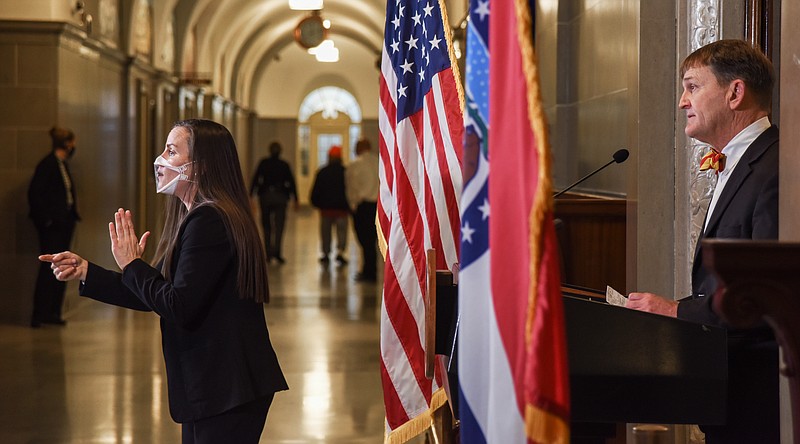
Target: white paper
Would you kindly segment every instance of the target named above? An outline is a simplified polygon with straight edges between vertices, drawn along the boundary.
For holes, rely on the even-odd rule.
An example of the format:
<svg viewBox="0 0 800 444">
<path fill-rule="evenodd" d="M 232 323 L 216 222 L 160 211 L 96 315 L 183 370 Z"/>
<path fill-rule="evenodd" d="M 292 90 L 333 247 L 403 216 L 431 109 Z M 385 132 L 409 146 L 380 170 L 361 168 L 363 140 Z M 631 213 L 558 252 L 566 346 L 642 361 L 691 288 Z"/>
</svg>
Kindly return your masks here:
<svg viewBox="0 0 800 444">
<path fill-rule="evenodd" d="M 607 286 L 606 293 L 606 300 L 609 304 L 617 306 L 622 306 L 624 307 L 627 300 L 621 293 L 609 286 Z"/>
</svg>

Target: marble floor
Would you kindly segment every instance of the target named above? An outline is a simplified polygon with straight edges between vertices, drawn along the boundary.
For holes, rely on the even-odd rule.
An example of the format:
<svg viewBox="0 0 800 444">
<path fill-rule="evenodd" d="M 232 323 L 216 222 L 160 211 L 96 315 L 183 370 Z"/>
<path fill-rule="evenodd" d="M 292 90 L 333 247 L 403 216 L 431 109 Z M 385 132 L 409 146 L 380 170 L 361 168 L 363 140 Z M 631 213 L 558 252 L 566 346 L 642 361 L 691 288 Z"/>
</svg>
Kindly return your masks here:
<svg viewBox="0 0 800 444">
<path fill-rule="evenodd" d="M 46 326 L 36 330 L 20 326 L 0 325 L 0 444 L 104 443 L 180 443 L 180 427 L 170 419 L 167 405 L 166 384 L 157 316 L 113 307 L 82 298 L 79 305 L 68 310 L 66 327 Z M 285 241 L 286 265 L 270 265 L 271 301 L 265 308 L 271 336 L 291 389 L 276 395 L 260 443 L 382 443 L 384 414 L 379 371 L 379 338 L 380 284 L 357 283 L 353 277 L 358 270 L 359 250 L 351 231 L 348 266 L 318 264 L 317 214 L 307 208 L 290 213 Z"/>
</svg>

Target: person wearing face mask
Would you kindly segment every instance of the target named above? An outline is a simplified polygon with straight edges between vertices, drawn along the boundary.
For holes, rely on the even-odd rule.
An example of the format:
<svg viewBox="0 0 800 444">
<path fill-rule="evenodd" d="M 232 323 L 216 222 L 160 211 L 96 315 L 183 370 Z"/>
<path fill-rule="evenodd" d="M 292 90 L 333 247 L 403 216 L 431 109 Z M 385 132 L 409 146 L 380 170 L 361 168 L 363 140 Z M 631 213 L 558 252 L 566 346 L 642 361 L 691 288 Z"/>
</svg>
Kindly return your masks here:
<svg viewBox="0 0 800 444">
<path fill-rule="evenodd" d="M 49 132 L 52 143 L 52 151 L 38 163 L 28 189 L 29 215 L 37 230 L 40 252 L 61 251 L 69 249 L 76 223 L 80 218 L 77 210 L 75 184 L 69 170 L 68 161 L 75 152 L 76 137 L 72 130 L 54 126 Z M 61 315 L 66 285 L 54 278 L 48 264 L 41 262 L 35 285 L 31 323 L 31 327 L 37 328 L 44 324 L 66 325 Z"/>
<path fill-rule="evenodd" d="M 161 179 L 165 174 L 159 170 L 172 172 L 174 177 L 169 180 L 164 180 L 164 183 L 157 188 L 157 193 L 171 195 L 175 195 L 178 185 L 182 181 L 189 181 L 189 177 L 186 173 L 190 166 L 191 162 L 178 166 L 173 166 L 162 156 L 158 156 L 154 163 L 154 171 L 157 179 Z"/>
<path fill-rule="evenodd" d="M 149 265 L 142 258 L 150 233 L 137 236 L 130 210 L 118 209 L 108 227 L 112 253 L 121 272 L 106 270 L 69 251 L 41 255 L 39 259 L 50 266 L 55 277 L 61 281 L 80 280 L 80 295 L 106 303 L 137 310 L 151 311 L 160 316 L 163 352 L 166 368 L 170 414 L 182 427 L 182 443 L 199 444 L 227 442 L 258 444 L 275 392 L 289 389 L 270 341 L 262 304 L 269 299 L 265 254 L 251 210 L 233 138 L 225 127 L 209 120 L 185 120 L 177 123 L 168 135 L 164 151 L 154 162 L 157 192 L 173 196 L 167 199 L 165 224 L 152 261 Z"/>
</svg>

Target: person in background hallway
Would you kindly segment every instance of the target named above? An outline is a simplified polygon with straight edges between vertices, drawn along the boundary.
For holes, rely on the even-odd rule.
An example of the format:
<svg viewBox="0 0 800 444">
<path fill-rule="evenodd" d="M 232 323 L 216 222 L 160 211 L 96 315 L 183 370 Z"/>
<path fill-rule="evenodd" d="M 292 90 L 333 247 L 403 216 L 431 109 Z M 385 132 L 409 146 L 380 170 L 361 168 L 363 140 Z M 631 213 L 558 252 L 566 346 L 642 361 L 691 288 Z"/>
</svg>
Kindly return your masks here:
<svg viewBox="0 0 800 444">
<path fill-rule="evenodd" d="M 269 147 L 270 156 L 261 160 L 252 181 L 251 190 L 251 195 L 258 195 L 261 211 L 261 219 L 264 235 L 264 240 L 267 257 L 267 261 L 274 259 L 280 264 L 286 263 L 282 253 L 282 240 L 285 224 L 287 205 L 291 197 L 294 201 L 295 210 L 298 204 L 295 180 L 290 167 L 288 163 L 280 158 L 282 148 L 279 142 L 272 142 Z"/>
<path fill-rule="evenodd" d="M 320 231 L 322 255 L 319 261 L 323 264 L 329 264 L 330 258 L 332 237 L 331 232 L 334 225 L 336 226 L 337 251 L 336 260 L 339 265 L 348 264 L 345 258 L 347 243 L 347 235 L 349 208 L 345 190 L 345 168 L 342 163 L 342 147 L 334 146 L 329 149 L 329 162 L 317 172 L 311 191 L 311 204 L 320 210 Z"/>
<path fill-rule="evenodd" d="M 29 214 L 37 230 L 41 254 L 53 251 L 63 251 L 69 249 L 76 223 L 80 219 L 77 209 L 75 187 L 66 162 L 74 155 L 76 147 L 76 137 L 71 130 L 54 126 L 49 132 L 52 142 L 52 151 L 40 161 L 36 168 L 28 189 Z M 35 288 L 31 327 L 38 328 L 43 323 L 61 325 L 67 324 L 61 316 L 66 284 L 55 279 L 47 263 L 40 263 Z"/>
<path fill-rule="evenodd" d="M 744 41 L 734 40 L 721 40 L 702 47 L 687 57 L 680 66 L 684 90 L 678 106 L 686 112 L 686 135 L 709 144 L 713 150 L 703 160 L 701 170 L 712 167 L 717 175 L 717 182 L 702 232 L 697 243 L 692 272 L 692 295 L 678 301 L 647 293 L 631 293 L 627 302 L 629 308 L 661 314 L 708 325 L 716 325 L 728 328 L 728 391 L 726 424 L 722 426 L 701 426 L 708 443 L 779 443 L 778 348 L 771 330 L 766 324 L 747 330 L 733 329 L 715 314 L 711 304 L 720 285 L 703 262 L 701 240 L 705 238 L 756 239 L 778 239 L 779 136 L 777 127 L 771 124 L 769 118 L 774 80 L 773 65 L 762 53 Z"/>
<path fill-rule="evenodd" d="M 80 279 L 80 295 L 110 304 L 137 310 L 152 311 L 160 316 L 163 352 L 166 366 L 170 414 L 182 427 L 182 444 L 241 443 L 258 443 L 274 393 L 288 388 L 269 338 L 263 307 L 269 296 L 265 255 L 251 210 L 233 138 L 224 126 L 205 120 L 187 120 L 177 123 L 168 135 L 164 151 L 154 162 L 157 192 L 173 196 L 167 199 L 165 225 L 151 265 L 142 260 L 149 232 L 136 236 L 131 211 L 118 210 L 109 226 L 112 253 L 121 273 L 104 269 L 69 251 L 39 256 L 41 261 L 50 262 L 55 277 L 63 281 Z"/>
<path fill-rule="evenodd" d="M 356 143 L 356 153 L 358 157 L 347 167 L 345 175 L 347 200 L 353 215 L 353 223 L 355 232 L 362 251 L 362 270 L 355 278 L 360 281 L 375 282 L 377 275 L 377 234 L 375 222 L 379 189 L 379 178 L 378 174 L 379 162 L 378 156 L 371 149 L 371 145 L 367 139 L 363 138 Z"/>
</svg>

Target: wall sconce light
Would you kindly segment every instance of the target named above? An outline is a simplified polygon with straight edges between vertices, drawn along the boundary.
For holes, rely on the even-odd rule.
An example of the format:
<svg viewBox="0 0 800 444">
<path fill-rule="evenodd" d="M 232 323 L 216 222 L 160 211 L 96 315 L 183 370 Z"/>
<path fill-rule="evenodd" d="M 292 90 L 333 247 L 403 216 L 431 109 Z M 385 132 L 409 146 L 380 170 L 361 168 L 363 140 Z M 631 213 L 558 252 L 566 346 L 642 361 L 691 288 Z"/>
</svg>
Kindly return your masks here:
<svg viewBox="0 0 800 444">
<path fill-rule="evenodd" d="M 80 0 L 75 2 L 75 3 L 71 11 L 73 15 L 78 17 L 82 26 L 83 26 L 88 34 L 92 33 L 93 16 L 86 11 L 84 2 Z"/>
<path fill-rule="evenodd" d="M 295 10 L 321 10 L 323 7 L 323 0 L 289 0 L 289 5 L 290 9 Z"/>
<path fill-rule="evenodd" d="M 461 59 L 464 51 L 466 47 L 466 30 L 467 24 L 469 20 L 469 16 L 468 11 L 463 18 L 452 29 L 452 38 L 454 53 L 457 59 Z"/>
</svg>

